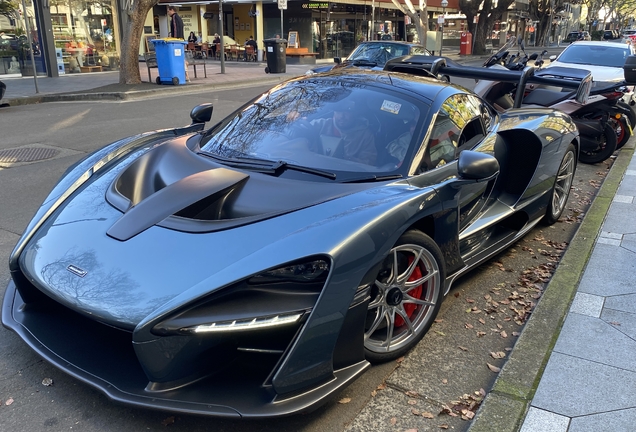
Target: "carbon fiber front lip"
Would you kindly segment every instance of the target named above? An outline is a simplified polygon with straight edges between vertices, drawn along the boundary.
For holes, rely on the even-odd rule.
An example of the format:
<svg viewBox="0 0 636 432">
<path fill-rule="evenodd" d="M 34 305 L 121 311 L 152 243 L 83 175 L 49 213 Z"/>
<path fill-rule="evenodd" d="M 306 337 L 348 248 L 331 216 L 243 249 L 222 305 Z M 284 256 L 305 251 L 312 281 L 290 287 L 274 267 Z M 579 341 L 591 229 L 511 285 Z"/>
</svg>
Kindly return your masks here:
<svg viewBox="0 0 636 432">
<path fill-rule="evenodd" d="M 165 410 L 182 413 L 234 418 L 268 418 L 284 416 L 313 410 L 325 402 L 328 397 L 349 384 L 371 365 L 364 361 L 334 372 L 334 376 L 331 380 L 289 397 L 276 395 L 270 388 L 262 387 L 258 390 L 243 388 L 242 377 L 229 377 L 230 386 L 218 385 L 218 376 L 215 387 L 221 387 L 221 391 L 215 392 L 211 390 L 210 382 L 206 379 L 200 381 L 197 388 L 180 389 L 162 394 L 145 392 L 144 388 L 147 382 L 136 381 L 125 377 L 130 371 L 120 363 L 117 368 L 123 375 L 122 382 L 132 383 L 130 388 L 123 388 L 120 384 L 90 372 L 68 360 L 64 354 L 56 352 L 48 346 L 46 332 L 27 311 L 13 281 L 9 282 L 2 305 L 2 325 L 15 332 L 34 350 L 48 362 L 77 379 L 101 391 L 111 400 L 136 407 Z M 131 359 L 122 358 L 120 362 L 134 368 Z M 230 405 L 224 405 L 216 401 L 231 401 Z M 55 333 L 59 335 L 64 333 L 55 328 Z M 202 396 L 197 400 L 192 397 L 198 395 Z"/>
</svg>

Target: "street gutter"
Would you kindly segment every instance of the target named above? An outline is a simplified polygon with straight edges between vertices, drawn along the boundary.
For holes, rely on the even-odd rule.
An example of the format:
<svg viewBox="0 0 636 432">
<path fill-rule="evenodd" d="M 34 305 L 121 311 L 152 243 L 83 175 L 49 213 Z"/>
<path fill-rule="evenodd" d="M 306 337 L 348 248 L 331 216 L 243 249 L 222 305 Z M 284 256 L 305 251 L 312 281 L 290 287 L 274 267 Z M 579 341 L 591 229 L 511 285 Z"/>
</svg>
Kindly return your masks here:
<svg viewBox="0 0 636 432">
<path fill-rule="evenodd" d="M 521 427 L 560 332 L 601 228 L 613 199 L 634 153 L 635 140 L 631 140 L 619 153 L 593 202 L 561 260 L 542 297 L 525 326 L 506 363 L 499 374 L 492 389 L 487 395 L 470 426 L 467 432 L 517 432 Z"/>
</svg>

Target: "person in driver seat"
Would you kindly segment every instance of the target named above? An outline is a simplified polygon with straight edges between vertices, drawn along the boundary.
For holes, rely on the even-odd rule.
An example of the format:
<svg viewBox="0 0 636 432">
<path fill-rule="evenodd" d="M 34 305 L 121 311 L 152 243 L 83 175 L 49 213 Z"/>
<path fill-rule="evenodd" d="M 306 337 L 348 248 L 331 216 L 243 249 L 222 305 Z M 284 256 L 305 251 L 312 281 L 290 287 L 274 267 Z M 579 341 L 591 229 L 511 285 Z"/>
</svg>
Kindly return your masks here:
<svg viewBox="0 0 636 432">
<path fill-rule="evenodd" d="M 316 119 L 311 122 L 318 130 L 321 140 L 322 152 L 326 155 L 371 165 L 375 165 L 377 158 L 377 152 L 374 135 L 369 126 L 368 120 L 360 115 L 355 103 L 351 101 L 345 101 L 338 104 L 334 110 L 332 117 L 324 119 Z"/>
</svg>

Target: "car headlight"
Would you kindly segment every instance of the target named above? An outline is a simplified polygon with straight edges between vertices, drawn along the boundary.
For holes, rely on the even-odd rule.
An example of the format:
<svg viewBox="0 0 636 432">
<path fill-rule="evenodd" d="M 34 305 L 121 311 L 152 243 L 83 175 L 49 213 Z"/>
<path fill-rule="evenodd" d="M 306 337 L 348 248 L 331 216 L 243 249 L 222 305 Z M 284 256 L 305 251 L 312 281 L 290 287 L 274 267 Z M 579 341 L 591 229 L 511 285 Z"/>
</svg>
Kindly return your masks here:
<svg viewBox="0 0 636 432">
<path fill-rule="evenodd" d="M 304 263 L 290 265 L 266 271 L 249 279 L 248 283 L 253 284 L 258 284 L 282 282 L 312 283 L 319 282 L 324 282 L 329 270 L 329 264 L 324 260 L 320 259 Z"/>
<path fill-rule="evenodd" d="M 186 307 L 153 327 L 152 332 L 157 335 L 198 334 L 214 333 L 218 336 L 229 332 L 276 331 L 300 325 L 307 314 L 313 309 L 326 282 L 331 266 L 327 257 L 315 257 L 289 263 L 279 267 L 267 270 L 210 294 L 210 296 Z"/>
<path fill-rule="evenodd" d="M 267 317 L 257 317 L 252 319 L 248 319 L 209 323 L 183 329 L 182 330 L 187 333 L 214 333 L 263 329 L 287 325 L 297 323 L 305 313 L 300 312 L 296 313 L 284 314 Z"/>
</svg>

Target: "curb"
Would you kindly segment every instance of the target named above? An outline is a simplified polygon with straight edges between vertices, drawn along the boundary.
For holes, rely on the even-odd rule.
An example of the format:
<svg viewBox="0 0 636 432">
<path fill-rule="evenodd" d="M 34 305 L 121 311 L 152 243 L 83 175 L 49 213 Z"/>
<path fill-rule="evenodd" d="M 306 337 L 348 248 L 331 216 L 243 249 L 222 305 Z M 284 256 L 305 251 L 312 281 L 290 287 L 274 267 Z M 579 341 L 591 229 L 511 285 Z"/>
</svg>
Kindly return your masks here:
<svg viewBox="0 0 636 432">
<path fill-rule="evenodd" d="M 592 204 L 573 238 L 555 272 L 516 343 L 510 356 L 482 404 L 468 430 L 470 432 L 517 432 L 522 424 L 558 337 L 572 301 L 577 291 L 579 282 L 594 247 L 603 222 L 629 163 L 634 153 L 634 140 L 620 151 Z"/>
<path fill-rule="evenodd" d="M 38 96 L 31 96 L 8 99 L 3 99 L 3 103 L 15 106 L 53 102 L 92 101 L 126 101 L 146 98 L 148 97 L 175 94 L 190 94 L 213 90 L 222 90 L 233 88 L 249 87 L 270 84 L 277 84 L 296 77 L 296 75 L 289 75 L 274 76 L 270 75 L 258 80 L 244 80 L 224 83 L 210 84 L 200 83 L 202 84 L 192 83 L 176 87 L 168 86 L 159 86 L 155 89 L 114 92 L 87 92 L 52 94 L 46 94 Z"/>
</svg>

